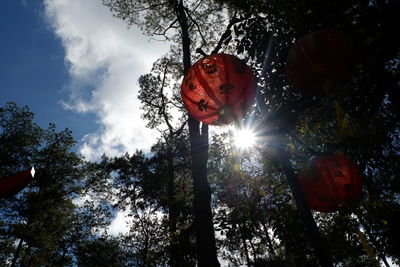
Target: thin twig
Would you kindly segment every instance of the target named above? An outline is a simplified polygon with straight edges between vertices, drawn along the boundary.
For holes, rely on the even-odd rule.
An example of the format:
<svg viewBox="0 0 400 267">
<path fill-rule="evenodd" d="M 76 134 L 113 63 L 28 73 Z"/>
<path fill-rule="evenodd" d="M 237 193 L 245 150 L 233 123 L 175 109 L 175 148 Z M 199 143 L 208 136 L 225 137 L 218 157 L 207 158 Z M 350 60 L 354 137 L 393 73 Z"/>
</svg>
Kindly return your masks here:
<svg viewBox="0 0 400 267">
<path fill-rule="evenodd" d="M 162 26 L 158 27 L 153 33 L 154 35 L 165 36 L 166 39 L 168 39 L 167 35 L 166 37 L 165 35 L 168 30 L 172 28 L 178 28 L 173 25 L 177 22 L 178 22 L 178 19 L 176 19 L 172 22 L 171 22 L 169 26 L 162 31 L 164 32 L 158 33 L 157 32 L 161 27 L 162 29 Z"/>
<path fill-rule="evenodd" d="M 185 6 L 184 10 L 185 10 L 188 17 L 193 23 L 197 28 L 202 40 L 205 45 L 207 45 L 207 42 L 201 30 L 200 26 L 197 22 L 191 15 L 188 9 Z"/>
<path fill-rule="evenodd" d="M 229 22 L 229 23 L 226 28 L 225 32 L 222 34 L 220 39 L 217 45 L 212 52 L 212 54 L 218 53 L 218 52 L 221 48 L 223 43 L 227 38 L 231 36 L 231 32 L 230 28 L 235 24 L 244 20 L 244 18 L 236 18 L 236 12 L 234 15 Z"/>
</svg>

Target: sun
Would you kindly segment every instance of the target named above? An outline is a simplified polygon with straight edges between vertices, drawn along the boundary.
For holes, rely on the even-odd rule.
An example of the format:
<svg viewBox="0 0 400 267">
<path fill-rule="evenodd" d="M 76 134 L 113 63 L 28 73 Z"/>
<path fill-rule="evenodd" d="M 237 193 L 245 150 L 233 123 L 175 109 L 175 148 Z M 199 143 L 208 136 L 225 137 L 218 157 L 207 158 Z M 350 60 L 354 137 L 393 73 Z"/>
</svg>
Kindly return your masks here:
<svg viewBox="0 0 400 267">
<path fill-rule="evenodd" d="M 240 129 L 235 129 L 233 132 L 233 139 L 235 146 L 236 146 L 241 149 L 246 149 L 254 145 L 256 141 L 256 136 L 253 130 L 249 128 L 242 128 Z"/>
</svg>

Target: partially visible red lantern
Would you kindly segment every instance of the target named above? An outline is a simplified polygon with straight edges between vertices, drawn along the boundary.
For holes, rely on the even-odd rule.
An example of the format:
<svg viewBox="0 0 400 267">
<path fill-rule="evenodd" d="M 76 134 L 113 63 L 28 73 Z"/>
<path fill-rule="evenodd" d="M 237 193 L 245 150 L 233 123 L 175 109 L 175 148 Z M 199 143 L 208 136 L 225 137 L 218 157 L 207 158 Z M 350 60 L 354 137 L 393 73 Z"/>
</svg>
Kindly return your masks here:
<svg viewBox="0 0 400 267">
<path fill-rule="evenodd" d="M 34 167 L 30 167 L 30 168 L 26 170 L 10 176 L 0 178 L 0 197 L 4 198 L 13 196 L 14 195 L 18 193 L 27 186 L 29 182 L 33 179 L 35 172 Z"/>
<path fill-rule="evenodd" d="M 233 55 L 223 54 L 214 54 L 201 59 L 191 66 L 183 80 L 181 87 L 181 93 L 182 99 L 189 113 L 196 119 L 207 124 L 216 125 L 227 124 L 243 117 L 248 109 L 253 104 L 255 93 L 255 78 L 250 68 L 241 60 Z"/>
<path fill-rule="evenodd" d="M 305 195 L 308 203 L 311 209 L 322 212 L 331 212 L 336 211 L 342 207 L 348 206 L 355 202 L 359 199 L 361 192 L 362 178 L 359 170 L 353 161 L 344 156 L 338 155 L 332 155 L 330 156 L 318 156 L 312 157 L 306 166 L 299 172 L 299 181 L 301 188 Z"/>
<path fill-rule="evenodd" d="M 355 61 L 354 55 L 350 41 L 346 39 L 343 35 L 336 31 L 319 31 L 308 34 L 297 41 L 295 43 L 289 52 L 286 61 L 286 70 L 289 81 L 299 90 L 312 95 L 317 95 L 321 96 L 334 90 L 335 84 L 344 82 L 351 78 L 352 73 Z"/>
</svg>

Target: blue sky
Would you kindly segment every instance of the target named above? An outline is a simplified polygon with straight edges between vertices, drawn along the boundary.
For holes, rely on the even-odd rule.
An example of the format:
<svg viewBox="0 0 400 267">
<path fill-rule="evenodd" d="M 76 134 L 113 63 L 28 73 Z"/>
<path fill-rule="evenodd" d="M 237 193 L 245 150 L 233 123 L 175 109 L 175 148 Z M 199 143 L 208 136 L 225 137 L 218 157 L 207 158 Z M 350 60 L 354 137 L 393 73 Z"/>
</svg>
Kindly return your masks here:
<svg viewBox="0 0 400 267">
<path fill-rule="evenodd" d="M 137 28 L 128 28 L 125 22 L 113 17 L 110 11 L 102 5 L 102 0 L 3 0 L 0 10 L 0 29 L 2 36 L 0 44 L 0 107 L 10 101 L 16 102 L 19 106 L 28 105 L 35 114 L 35 122 L 45 129 L 51 122 L 56 124 L 59 131 L 69 127 L 78 143 L 75 149 L 89 160 L 96 160 L 104 153 L 110 156 L 115 156 L 128 152 L 133 153 L 137 148 L 148 152 L 151 145 L 155 143 L 158 133 L 145 127 L 146 123 L 141 117 L 140 103 L 137 98 L 139 76 L 149 72 L 153 62 L 167 52 L 168 44 L 160 42 L 150 42 Z M 127 230 L 125 213 L 119 210 L 108 231 L 115 234 Z"/>
<path fill-rule="evenodd" d="M 14 0 L 5 0 L 0 11 L 0 30 L 3 37 L 0 43 L 0 105 L 2 106 L 8 101 L 12 101 L 20 105 L 28 105 L 36 115 L 36 122 L 43 127 L 47 127 L 48 123 L 54 122 L 59 129 L 69 128 L 73 130 L 74 135 L 77 140 L 81 139 L 84 134 L 94 131 L 96 126 L 94 113 L 81 114 L 65 109 L 59 104 L 60 100 L 68 97 L 68 91 L 66 87 L 69 77 L 64 58 L 64 50 L 59 40 L 54 34 L 45 19 L 44 8 L 42 1 L 34 1 L 26 2 Z"/>
<path fill-rule="evenodd" d="M 70 128 L 79 144 L 76 149 L 88 159 L 95 159 L 105 152 L 111 156 L 126 152 L 133 152 L 137 149 L 148 149 L 158 134 L 144 127 L 145 123 L 140 117 L 141 112 L 137 98 L 138 85 L 137 80 L 139 76 L 150 71 L 152 63 L 166 52 L 168 47 L 166 43 L 148 41 L 148 37 L 143 36 L 138 29 L 128 28 L 125 22 L 113 17 L 109 10 L 101 4 L 102 0 L 3 0 L 0 12 L 0 26 L 2 37 L 0 44 L 0 106 L 11 100 L 20 105 L 28 105 L 36 115 L 35 120 L 41 127 L 47 127 L 48 123 L 54 122 L 60 130 L 66 128 Z"/>
</svg>

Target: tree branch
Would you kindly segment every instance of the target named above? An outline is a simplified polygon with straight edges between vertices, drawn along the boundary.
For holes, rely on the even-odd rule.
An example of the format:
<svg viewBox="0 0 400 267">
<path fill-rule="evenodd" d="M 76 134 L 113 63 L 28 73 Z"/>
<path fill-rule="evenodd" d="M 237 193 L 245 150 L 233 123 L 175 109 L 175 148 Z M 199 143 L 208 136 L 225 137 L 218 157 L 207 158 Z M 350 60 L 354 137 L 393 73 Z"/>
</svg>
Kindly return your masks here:
<svg viewBox="0 0 400 267">
<path fill-rule="evenodd" d="M 153 108 L 161 109 L 162 107 L 158 105 L 154 104 L 151 102 L 147 100 L 143 99 L 142 101 L 149 105 L 150 106 L 155 107 Z"/>
<path fill-rule="evenodd" d="M 244 18 L 237 18 L 235 13 L 233 17 L 231 19 L 226 28 L 225 32 L 222 34 L 220 39 L 217 45 L 212 52 L 212 54 L 217 53 L 221 48 L 223 43 L 227 38 L 231 36 L 231 32 L 230 28 L 235 24 L 244 20 Z"/>
<path fill-rule="evenodd" d="M 167 115 L 166 111 L 165 94 L 164 96 L 163 91 L 165 84 L 166 78 L 168 70 L 168 64 L 165 65 L 165 66 L 163 78 L 162 83 L 160 90 L 160 95 L 162 103 L 161 106 L 161 110 L 158 112 L 162 114 L 165 121 L 171 134 L 173 134 L 173 128 L 170 122 L 169 121 L 168 115 Z"/>
<path fill-rule="evenodd" d="M 104 5 L 109 7 L 111 11 L 119 11 L 116 9 L 120 8 L 121 10 L 124 9 L 120 6 L 124 6 L 124 3 L 121 1 L 111 1 L 103 0 L 103 3 Z M 138 13 L 144 11 L 160 6 L 167 4 L 167 2 L 163 2 L 151 5 L 150 5 L 146 7 L 138 7 L 138 9 L 130 11 L 130 13 Z"/>
<path fill-rule="evenodd" d="M 207 57 L 207 55 L 201 48 L 197 48 L 196 51 L 198 53 L 205 57 Z"/>
<path fill-rule="evenodd" d="M 185 6 L 184 8 L 185 12 L 190 20 L 191 20 L 198 30 L 199 33 L 204 44 L 207 44 L 207 42 L 201 30 L 200 26 L 197 22 L 191 15 L 187 8 Z"/>
<path fill-rule="evenodd" d="M 161 26 L 156 29 L 153 33 L 155 35 L 161 36 L 165 36 L 165 37 L 167 40 L 170 38 L 166 37 L 165 35 L 168 30 L 172 28 L 177 28 L 177 26 L 174 26 L 177 21 L 178 23 L 178 19 L 175 19 L 174 21 L 170 23 L 170 25 L 166 28 L 165 28 L 163 32 L 159 33 L 156 32 L 161 28 L 162 28 Z"/>
<path fill-rule="evenodd" d="M 182 132 L 184 128 L 184 127 L 188 121 L 189 120 L 185 120 L 177 131 L 174 132 L 175 137 L 176 136 L 179 136 Z"/>
</svg>

